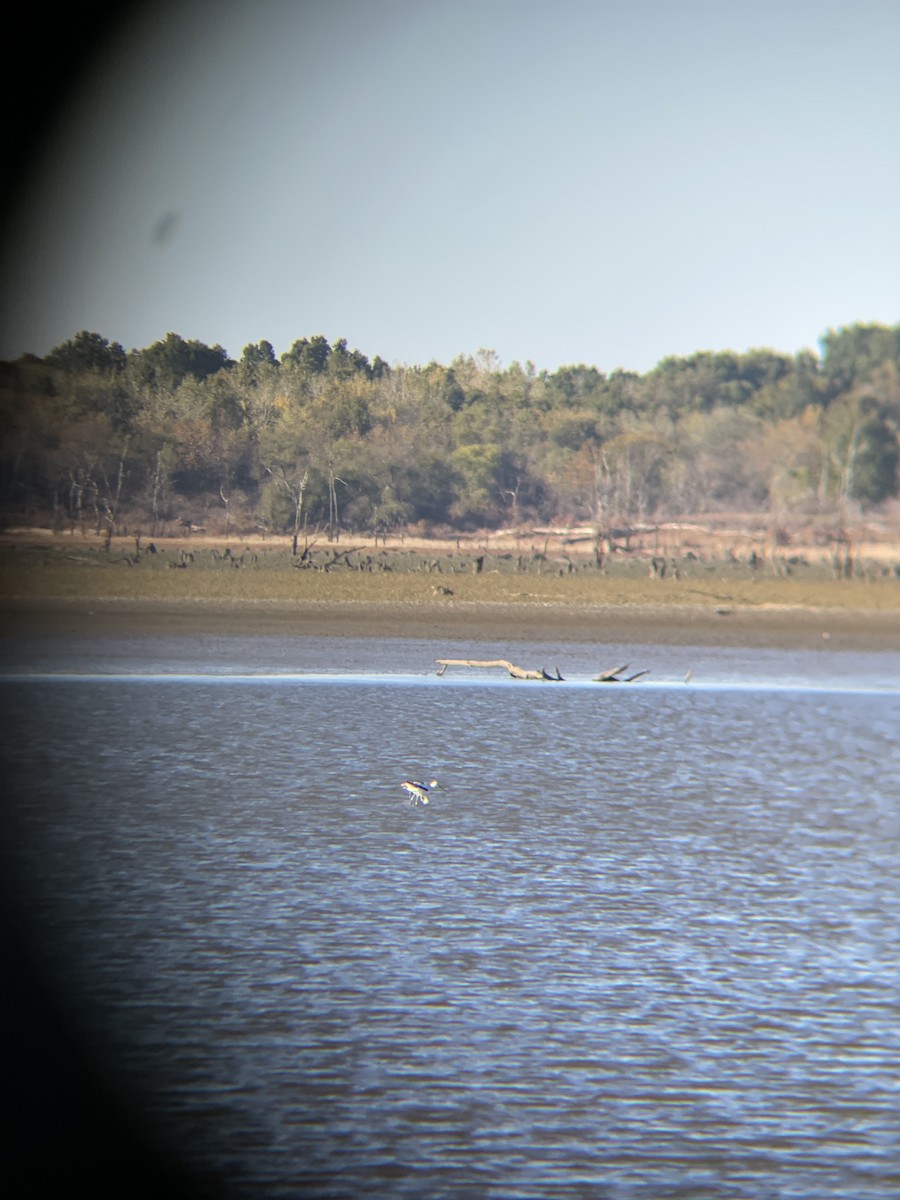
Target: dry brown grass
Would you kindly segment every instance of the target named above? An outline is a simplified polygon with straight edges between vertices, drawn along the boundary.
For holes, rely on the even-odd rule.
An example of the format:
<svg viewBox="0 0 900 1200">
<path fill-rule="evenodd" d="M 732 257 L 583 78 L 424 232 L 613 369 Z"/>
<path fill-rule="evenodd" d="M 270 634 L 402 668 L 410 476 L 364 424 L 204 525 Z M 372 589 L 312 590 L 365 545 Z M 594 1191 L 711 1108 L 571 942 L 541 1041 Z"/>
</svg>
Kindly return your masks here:
<svg viewBox="0 0 900 1200">
<path fill-rule="evenodd" d="M 592 544 L 563 537 L 498 535 L 462 540 L 389 539 L 387 546 L 351 538 L 333 546 L 316 545 L 321 567 L 338 551 L 357 548 L 350 561 L 358 568 L 367 560 L 374 569 L 296 569 L 286 540 L 186 538 L 157 541 L 158 554 L 148 553 L 145 538 L 138 557 L 134 538 L 115 539 L 108 553 L 98 538 L 48 536 L 36 530 L 4 536 L 0 548 L 0 599 L 113 599 L 160 601 L 378 602 L 456 607 L 470 603 L 542 606 L 628 606 L 701 607 L 709 610 L 787 608 L 900 612 L 900 584 L 888 555 L 864 558 L 856 548 L 856 577 L 835 580 L 828 558 L 803 553 L 792 565 L 774 559 L 755 570 L 739 558 L 724 559 L 690 551 L 679 559 L 678 576 L 652 577 L 648 563 L 652 546 L 609 555 L 601 572 L 591 565 Z M 474 573 L 475 558 L 484 555 L 481 573 Z"/>
</svg>

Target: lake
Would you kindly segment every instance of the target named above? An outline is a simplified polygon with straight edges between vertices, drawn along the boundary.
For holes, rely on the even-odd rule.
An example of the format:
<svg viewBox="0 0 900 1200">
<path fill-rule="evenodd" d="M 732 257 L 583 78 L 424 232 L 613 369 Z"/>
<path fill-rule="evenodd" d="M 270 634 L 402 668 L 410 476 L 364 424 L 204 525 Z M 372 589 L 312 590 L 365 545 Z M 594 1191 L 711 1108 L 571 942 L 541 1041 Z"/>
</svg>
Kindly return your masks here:
<svg viewBox="0 0 900 1200">
<path fill-rule="evenodd" d="M 900 1192 L 900 656 L 671 647 L 497 646 L 487 655 L 468 644 L 254 637 L 27 641 L 5 646 L 2 678 L 7 863 L 36 957 L 56 984 L 55 1000 L 103 1083 L 160 1152 L 215 1196 L 473 1198 L 885 1198 Z M 454 668 L 437 678 L 435 657 L 498 657 L 560 672 L 565 683 L 514 682 L 497 671 Z M 441 781 L 428 807 L 409 807 L 398 785 L 408 775 Z M 634 684 L 595 684 L 591 675 L 623 662 L 652 673 Z"/>
</svg>

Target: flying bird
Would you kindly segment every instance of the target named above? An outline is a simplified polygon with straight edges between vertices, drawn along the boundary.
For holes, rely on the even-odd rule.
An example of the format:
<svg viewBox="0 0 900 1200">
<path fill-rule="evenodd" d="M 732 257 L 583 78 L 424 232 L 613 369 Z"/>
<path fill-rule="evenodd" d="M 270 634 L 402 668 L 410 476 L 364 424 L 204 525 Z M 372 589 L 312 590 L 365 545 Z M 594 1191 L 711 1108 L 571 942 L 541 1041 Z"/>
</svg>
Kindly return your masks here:
<svg viewBox="0 0 900 1200">
<path fill-rule="evenodd" d="M 404 780 L 401 785 L 402 789 L 410 796 L 409 803 L 412 806 L 428 805 L 429 801 L 428 792 L 438 787 L 438 781 L 433 779 L 426 783 L 420 781 Z"/>
</svg>

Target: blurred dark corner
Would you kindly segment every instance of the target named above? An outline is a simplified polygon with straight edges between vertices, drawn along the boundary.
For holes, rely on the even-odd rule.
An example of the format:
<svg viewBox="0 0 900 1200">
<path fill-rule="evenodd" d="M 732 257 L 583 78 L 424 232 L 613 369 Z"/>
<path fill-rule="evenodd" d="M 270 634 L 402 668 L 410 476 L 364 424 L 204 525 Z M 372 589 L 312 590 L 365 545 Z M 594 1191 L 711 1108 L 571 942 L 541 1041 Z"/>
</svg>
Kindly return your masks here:
<svg viewBox="0 0 900 1200">
<path fill-rule="evenodd" d="M 3 1115 L 0 1124 L 0 1184 L 9 1200 L 42 1200 L 84 1193 L 99 1200 L 128 1198 L 166 1200 L 218 1199 L 226 1194 L 210 1181 L 191 1178 L 143 1126 L 141 1115 L 132 1101 L 112 1088 L 105 1070 L 84 1055 L 76 1027 L 58 990 L 58 981 L 47 981 L 30 944 L 23 937 L 22 923 L 11 919 L 11 906 L 4 895 L 0 944 L 0 1008 L 4 1045 L 1 1062 Z"/>
<path fill-rule="evenodd" d="M 159 10 L 161 18 L 172 5 L 161 0 L 134 0 L 130 3 L 85 3 L 64 5 L 52 10 L 40 5 L 20 2 L 12 4 L 1 21 L 6 69 L 0 73 L 4 115 L 3 161 L 0 176 L 0 217 L 4 236 L 19 188 L 37 162 L 47 137 L 81 85 L 86 81 L 130 22 L 143 11 Z"/>
<path fill-rule="evenodd" d="M 45 980 L 28 940 L 20 903 L 3 888 L 0 897 L 0 1019 L 4 1040 L 1 1062 L 0 1185 L 11 1200 L 40 1200 L 85 1192 L 95 1198 L 222 1196 L 223 1189 L 183 1175 L 140 1126 L 140 1114 L 130 1110 L 128 1098 L 114 1093 L 98 1065 L 87 1060 L 55 986 Z M 69 102 L 140 9 L 159 9 L 161 18 L 170 6 L 164 3 L 94 4 L 87 2 L 50 9 L 36 4 L 14 4 L 2 19 L 6 70 L 0 74 L 5 117 L 0 190 L 0 236 L 7 237 L 7 224 L 21 186 L 39 160 L 42 147 Z"/>
</svg>

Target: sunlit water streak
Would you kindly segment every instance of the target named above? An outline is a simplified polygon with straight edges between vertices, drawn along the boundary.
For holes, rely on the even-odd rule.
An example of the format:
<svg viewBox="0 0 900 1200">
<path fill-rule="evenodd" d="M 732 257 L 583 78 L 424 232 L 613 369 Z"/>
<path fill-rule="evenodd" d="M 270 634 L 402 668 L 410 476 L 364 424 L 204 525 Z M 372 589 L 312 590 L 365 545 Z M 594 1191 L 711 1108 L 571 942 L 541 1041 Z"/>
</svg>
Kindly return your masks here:
<svg viewBox="0 0 900 1200">
<path fill-rule="evenodd" d="M 477 684 L 483 688 L 521 689 L 522 681 L 495 672 L 492 677 L 474 675 L 467 679 L 456 678 L 446 679 L 430 672 L 416 675 L 343 673 L 226 673 L 215 674 L 174 672 L 162 673 L 60 673 L 48 672 L 9 674 L 0 678 L 7 683 L 35 683 L 46 682 L 183 684 L 230 685 L 238 684 L 335 685 L 377 685 L 386 688 L 409 686 L 422 687 L 434 686 L 445 690 Z M 640 685 L 642 691 L 682 689 L 690 682 L 693 691 L 830 693 L 864 695 L 899 694 L 900 689 L 891 682 L 850 685 L 826 681 L 802 684 L 785 680 L 754 681 L 750 680 L 708 681 L 643 680 Z M 592 678 L 549 679 L 556 692 L 574 688 L 597 690 L 598 679 Z"/>
<path fill-rule="evenodd" d="M 48 951 L 57 962 L 88 1047 L 139 1103 L 149 1125 L 198 1171 L 243 1195 L 430 1197 L 889 1197 L 900 1189 L 900 886 L 900 696 L 874 689 L 659 686 L 533 685 L 490 679 L 274 677 L 246 671 L 212 679 L 158 672 L 140 680 L 123 660 L 117 677 L 3 681 L 5 764 L 16 834 L 15 866 Z M 410 772 L 438 776 L 442 786 L 427 809 L 409 808 L 397 785 Z"/>
</svg>

